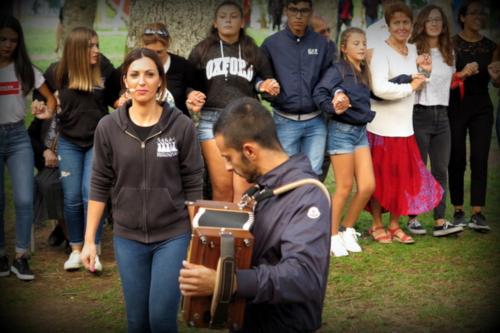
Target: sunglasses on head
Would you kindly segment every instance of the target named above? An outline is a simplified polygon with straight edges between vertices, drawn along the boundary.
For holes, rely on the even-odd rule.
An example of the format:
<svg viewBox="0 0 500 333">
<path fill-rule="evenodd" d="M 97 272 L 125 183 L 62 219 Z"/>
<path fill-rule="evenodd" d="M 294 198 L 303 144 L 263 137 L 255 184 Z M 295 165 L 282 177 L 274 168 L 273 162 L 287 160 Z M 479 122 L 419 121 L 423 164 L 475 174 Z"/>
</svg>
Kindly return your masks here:
<svg viewBox="0 0 500 333">
<path fill-rule="evenodd" d="M 152 29 L 148 28 L 147 27 L 144 31 L 144 35 L 158 35 L 164 37 L 169 37 L 169 33 L 168 31 L 163 29 L 159 30 Z"/>
</svg>

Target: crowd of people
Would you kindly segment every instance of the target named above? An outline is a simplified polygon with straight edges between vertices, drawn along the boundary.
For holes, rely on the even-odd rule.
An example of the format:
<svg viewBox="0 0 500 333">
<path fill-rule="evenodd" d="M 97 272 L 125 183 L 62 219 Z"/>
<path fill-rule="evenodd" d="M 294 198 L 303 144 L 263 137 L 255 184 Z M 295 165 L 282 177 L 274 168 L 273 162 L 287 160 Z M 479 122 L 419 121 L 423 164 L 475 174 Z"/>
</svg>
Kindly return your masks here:
<svg viewBox="0 0 500 333">
<path fill-rule="evenodd" d="M 252 269 L 236 270 L 234 294 L 248 299 L 244 331 L 312 332 L 320 327 L 330 256 L 339 257 L 362 251 L 355 226 L 363 209 L 372 213 L 372 226 L 367 230 L 375 242 L 413 244 L 414 236 L 428 233 L 417 216 L 434 209 L 433 237 L 442 237 L 462 232 L 466 226 L 482 233 L 491 230 L 482 211 L 486 201 L 488 157 L 492 135 L 493 108 L 487 85 L 500 86 L 500 53 L 498 45 L 481 33 L 486 11 L 479 0 L 464 1 L 457 18 L 462 30 L 453 37 L 444 10 L 437 5 L 427 5 L 416 14 L 401 1 L 384 1 L 383 30 L 375 22 L 370 32 L 350 26 L 341 33 L 337 44 L 330 40 L 330 29 L 323 17 L 315 16 L 312 0 L 289 0 L 285 2 L 286 27 L 266 38 L 260 47 L 245 32 L 244 11 L 238 3 L 230 0 L 218 4 L 208 36 L 197 44 L 185 59 L 168 51 L 172 40 L 166 24 L 156 21 L 145 26 L 139 44 L 117 69 L 99 50 L 99 37 L 93 29 L 78 27 L 69 32 L 62 46 L 62 58 L 42 73 L 32 65 L 26 49 L 22 27 L 14 17 L 0 17 L 0 177 L 0 276 L 16 275 L 21 280 L 35 279 L 28 263 L 35 189 L 34 170 L 59 168 L 62 212 L 57 232 L 69 241 L 70 253 L 63 266 L 67 272 L 85 267 L 92 272 L 102 272 L 100 241 L 106 215 L 113 221 L 113 243 L 125 299 L 129 332 L 176 332 L 180 293 L 187 297 L 213 294 L 215 271 L 185 261 L 194 211 L 185 202 L 203 198 L 203 188 L 208 178 L 213 200 L 237 202 L 252 184 L 272 188 L 312 176 L 323 180 L 331 164 L 336 185 L 330 203 L 318 189 L 310 186 L 256 204 Z M 16 255 L 11 264 L 7 255 L 4 231 L 4 168 L 11 177 L 16 220 Z M 464 206 L 467 133 L 470 139 L 470 218 Z M 31 110 L 35 118 L 28 132 L 24 125 L 26 96 L 34 90 Z M 450 222 L 445 217 L 447 192 L 450 196 L 454 214 Z M 263 98 L 271 103 L 271 113 L 260 104 Z M 385 211 L 390 214 L 387 228 L 382 220 Z M 190 118 L 193 113 L 201 114 L 197 124 Z M 406 232 L 401 228 L 401 216 L 405 216 Z M 117 109 L 109 115 L 108 107 Z"/>
</svg>

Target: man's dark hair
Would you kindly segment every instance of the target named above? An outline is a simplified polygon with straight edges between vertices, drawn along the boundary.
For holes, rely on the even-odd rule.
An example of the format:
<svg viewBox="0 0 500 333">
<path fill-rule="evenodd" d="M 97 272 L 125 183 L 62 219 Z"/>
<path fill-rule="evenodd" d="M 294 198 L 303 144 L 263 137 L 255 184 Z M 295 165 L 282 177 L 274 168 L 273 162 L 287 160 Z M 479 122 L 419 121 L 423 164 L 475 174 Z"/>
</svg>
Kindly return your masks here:
<svg viewBox="0 0 500 333">
<path fill-rule="evenodd" d="M 301 2 L 309 3 L 311 9 L 313 6 L 312 0 L 286 0 L 286 6 L 287 8 L 290 4 L 294 4 L 295 5 Z"/>
<path fill-rule="evenodd" d="M 278 138 L 274 122 L 270 113 L 267 109 L 263 107 L 259 101 L 253 98 L 248 97 L 244 97 L 233 101 L 226 106 L 219 117 L 213 128 L 214 135 L 223 135 L 226 146 L 241 151 L 244 143 L 252 141 L 258 143 L 261 147 L 273 150 L 279 151 L 283 150 Z"/>
</svg>

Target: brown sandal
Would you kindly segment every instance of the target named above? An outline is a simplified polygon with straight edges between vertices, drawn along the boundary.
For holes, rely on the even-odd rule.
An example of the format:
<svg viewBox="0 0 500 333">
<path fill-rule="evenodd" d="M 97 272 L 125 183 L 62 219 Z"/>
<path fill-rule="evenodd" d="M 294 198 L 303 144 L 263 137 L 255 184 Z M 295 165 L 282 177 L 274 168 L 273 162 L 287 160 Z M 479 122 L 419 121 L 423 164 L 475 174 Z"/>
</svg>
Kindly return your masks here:
<svg viewBox="0 0 500 333">
<path fill-rule="evenodd" d="M 387 233 L 383 226 L 378 226 L 380 227 L 372 227 L 368 229 L 369 233 L 375 241 L 384 244 L 392 243 L 392 239 L 391 235 Z"/>
<path fill-rule="evenodd" d="M 394 241 L 399 242 L 405 244 L 411 244 L 415 243 L 414 239 L 410 236 L 405 233 L 400 227 L 398 227 L 393 229 L 389 228 L 387 229 L 390 235 Z"/>
</svg>

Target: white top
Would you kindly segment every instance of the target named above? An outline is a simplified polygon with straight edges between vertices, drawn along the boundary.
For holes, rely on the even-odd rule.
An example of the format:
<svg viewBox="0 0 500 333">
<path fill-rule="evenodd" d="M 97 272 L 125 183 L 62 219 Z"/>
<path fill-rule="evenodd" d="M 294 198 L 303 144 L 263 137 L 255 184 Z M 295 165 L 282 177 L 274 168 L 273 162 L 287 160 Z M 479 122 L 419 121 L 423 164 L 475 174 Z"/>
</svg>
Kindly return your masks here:
<svg viewBox="0 0 500 333">
<path fill-rule="evenodd" d="M 408 56 L 403 56 L 384 42 L 374 47 L 373 56 L 370 65 L 370 69 L 372 80 L 372 90 L 375 95 L 383 99 L 383 101 L 371 100 L 372 110 L 376 111 L 376 115 L 372 122 L 367 124 L 367 130 L 377 135 L 389 137 L 407 137 L 413 135 L 412 112 L 413 112 L 414 94 L 410 84 L 397 84 L 388 81 L 398 75 L 405 74 L 409 75 L 417 73 L 416 59 L 417 55 L 416 49 L 414 45 L 408 44 Z"/>
<path fill-rule="evenodd" d="M 390 36 L 387 25 L 384 18 L 382 18 L 371 25 L 366 29 L 367 49 L 372 49 L 376 46 L 386 42 L 384 41 Z"/>
<path fill-rule="evenodd" d="M 0 112 L 0 124 L 16 123 L 24 119 L 27 111 L 26 104 L 26 98 L 23 94 L 22 89 L 22 84 L 17 77 L 15 71 L 14 63 L 12 63 L 0 69 L 0 103 L 1 107 Z M 33 67 L 35 79 L 34 88 L 38 89 L 45 81 L 44 77 L 37 69 Z"/>
<path fill-rule="evenodd" d="M 445 62 L 438 48 L 431 48 L 430 52 L 432 60 L 432 71 L 429 80 L 421 91 L 416 92 L 415 99 L 415 104 L 418 104 L 428 106 L 434 106 L 439 105 L 444 106 L 448 106 L 449 100 L 451 79 L 456 69 L 454 65 L 450 66 Z"/>
</svg>

